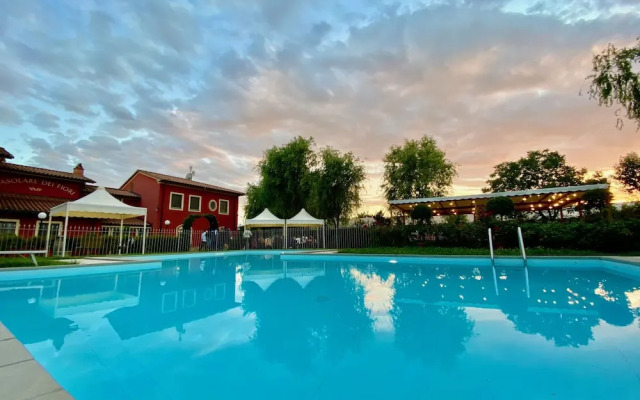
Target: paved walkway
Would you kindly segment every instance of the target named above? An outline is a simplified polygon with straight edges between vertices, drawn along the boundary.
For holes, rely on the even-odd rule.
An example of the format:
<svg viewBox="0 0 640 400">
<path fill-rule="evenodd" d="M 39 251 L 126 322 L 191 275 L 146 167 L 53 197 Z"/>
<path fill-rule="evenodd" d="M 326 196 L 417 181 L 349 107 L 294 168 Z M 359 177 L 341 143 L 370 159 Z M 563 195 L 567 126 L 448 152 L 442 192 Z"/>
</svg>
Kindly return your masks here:
<svg viewBox="0 0 640 400">
<path fill-rule="evenodd" d="M 0 322 L 0 399 L 7 400 L 74 400 L 71 396 L 56 382 L 32 356 L 24 346 Z"/>
</svg>

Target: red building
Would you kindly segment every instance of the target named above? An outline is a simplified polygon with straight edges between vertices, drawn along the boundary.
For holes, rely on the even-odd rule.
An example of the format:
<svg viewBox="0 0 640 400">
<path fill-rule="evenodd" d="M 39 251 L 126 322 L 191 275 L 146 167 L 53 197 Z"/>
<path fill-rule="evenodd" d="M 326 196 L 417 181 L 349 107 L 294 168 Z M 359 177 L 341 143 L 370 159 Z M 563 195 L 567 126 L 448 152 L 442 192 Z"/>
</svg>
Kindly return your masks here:
<svg viewBox="0 0 640 400">
<path fill-rule="evenodd" d="M 129 205 L 148 208 L 148 225 L 155 229 L 172 229 L 179 228 L 187 216 L 208 214 L 216 217 L 219 226 L 232 230 L 237 230 L 238 207 L 239 198 L 243 193 L 204 183 L 147 171 L 138 170 L 119 188 L 106 188 L 110 194 Z M 95 181 L 85 176 L 83 166 L 79 164 L 70 172 L 53 170 L 10 163 L 5 161 L 14 157 L 0 146 L 0 233 L 11 233 L 23 236 L 46 234 L 47 221 L 38 219 L 38 213 L 48 213 L 51 208 L 69 201 L 74 201 L 96 190 Z M 120 221 L 77 218 L 70 218 L 69 226 L 74 229 L 99 229 L 108 233 L 113 233 L 119 229 Z M 143 218 L 133 218 L 124 221 L 124 225 L 131 231 L 142 230 Z M 52 224 L 52 234 L 57 236 L 62 230 L 63 218 L 54 218 Z M 210 228 L 205 217 L 194 220 L 193 229 L 202 230 Z M 163 223 L 167 220 L 171 221 L 168 226 Z"/>
<path fill-rule="evenodd" d="M 139 206 L 147 208 L 148 212 L 147 219 L 154 229 L 179 229 L 188 215 L 212 215 L 216 217 L 219 227 L 231 230 L 237 230 L 239 199 L 244 193 L 192 180 L 141 170 L 137 170 L 121 187 L 122 191 L 140 194 L 141 200 Z M 209 228 L 209 222 L 204 218 L 199 218 L 194 221 L 193 230 L 204 230 Z M 165 221 L 169 221 L 169 225 L 165 225 Z"/>
<path fill-rule="evenodd" d="M 98 186 L 92 185 L 94 181 L 84 175 L 84 170 L 81 164 L 77 165 L 72 172 L 59 171 L 10 163 L 5 161 L 14 157 L 7 151 L 0 146 L 0 233 L 10 233 L 28 235 L 38 235 L 47 230 L 47 221 L 38 219 L 38 214 L 43 212 L 47 214 L 51 208 L 69 201 L 74 201 L 94 191 Z M 119 226 L 119 221 L 71 218 L 69 225 L 75 228 L 103 228 Z M 138 206 L 141 200 L 138 194 L 107 187 L 107 191 L 127 204 Z M 52 231 L 54 235 L 60 234 L 63 218 L 54 218 L 52 225 Z M 126 225 L 132 227 L 142 227 L 143 223 L 141 219 L 126 220 Z"/>
</svg>

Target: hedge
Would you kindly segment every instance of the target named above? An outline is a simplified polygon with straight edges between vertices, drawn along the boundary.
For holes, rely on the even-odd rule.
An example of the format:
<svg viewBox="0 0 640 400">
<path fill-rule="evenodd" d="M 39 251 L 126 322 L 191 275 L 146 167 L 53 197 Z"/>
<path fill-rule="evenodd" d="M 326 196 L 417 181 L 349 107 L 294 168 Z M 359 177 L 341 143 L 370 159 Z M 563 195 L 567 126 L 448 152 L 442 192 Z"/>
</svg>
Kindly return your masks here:
<svg viewBox="0 0 640 400">
<path fill-rule="evenodd" d="M 494 237 L 494 247 L 499 248 L 518 248 L 517 231 L 518 225 L 522 229 L 525 246 L 531 248 L 592 250 L 604 252 L 640 251 L 640 219 L 619 220 L 589 222 L 580 220 L 543 222 L 496 221 L 484 222 L 457 221 L 421 226 L 399 226 L 374 228 L 374 242 L 376 246 L 397 247 L 416 245 L 424 246 L 480 248 L 488 246 L 487 228 L 491 226 Z"/>
</svg>

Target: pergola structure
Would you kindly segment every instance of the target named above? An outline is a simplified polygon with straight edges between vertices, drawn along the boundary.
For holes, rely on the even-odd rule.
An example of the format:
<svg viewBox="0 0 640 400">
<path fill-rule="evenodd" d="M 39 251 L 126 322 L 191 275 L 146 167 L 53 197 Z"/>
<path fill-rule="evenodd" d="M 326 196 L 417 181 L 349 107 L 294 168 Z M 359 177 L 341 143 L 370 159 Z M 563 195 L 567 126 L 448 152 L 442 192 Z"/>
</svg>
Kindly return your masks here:
<svg viewBox="0 0 640 400">
<path fill-rule="evenodd" d="M 596 189 L 609 189 L 609 184 L 586 185 L 537 189 L 517 191 L 489 193 L 455 196 L 393 200 L 389 201 L 390 206 L 405 214 L 410 213 L 413 208 L 419 204 L 423 204 L 431 208 L 434 216 L 470 214 L 476 216 L 483 215 L 486 204 L 490 199 L 498 197 L 508 197 L 513 201 L 516 211 L 529 212 L 551 209 L 561 210 L 570 207 L 576 207 L 580 210 L 580 204 L 582 204 L 582 196 L 588 191 Z"/>
</svg>

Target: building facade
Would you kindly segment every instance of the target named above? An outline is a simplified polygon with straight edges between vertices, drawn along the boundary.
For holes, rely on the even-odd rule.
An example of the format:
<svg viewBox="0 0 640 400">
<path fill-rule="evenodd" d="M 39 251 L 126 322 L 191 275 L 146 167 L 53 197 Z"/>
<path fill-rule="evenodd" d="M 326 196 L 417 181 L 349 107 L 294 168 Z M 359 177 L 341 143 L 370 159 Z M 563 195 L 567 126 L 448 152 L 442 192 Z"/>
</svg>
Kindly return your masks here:
<svg viewBox="0 0 640 400">
<path fill-rule="evenodd" d="M 219 227 L 232 230 L 237 230 L 239 198 L 243 193 L 205 183 L 138 169 L 120 188 L 105 188 L 110 194 L 128 205 L 147 208 L 147 226 L 156 229 L 180 229 L 185 219 L 191 215 L 206 215 L 215 217 Z M 71 171 L 59 171 L 10 163 L 13 156 L 0 146 L 0 234 L 13 234 L 21 236 L 46 235 L 48 220 L 39 218 L 39 214 L 44 213 L 48 215 L 51 208 L 67 202 L 79 199 L 96 190 L 95 181 L 86 176 L 80 163 Z M 99 229 L 105 233 L 112 234 L 119 230 L 120 221 L 82 218 L 70 218 L 69 227 L 77 231 Z M 142 217 L 124 220 L 127 231 L 139 233 L 144 225 Z M 54 217 L 52 221 L 52 235 L 59 236 L 62 231 L 64 218 Z M 193 229 L 204 230 L 209 228 L 209 221 L 204 218 L 196 218 L 193 224 Z"/>
<path fill-rule="evenodd" d="M 59 171 L 10 163 L 6 159 L 13 159 L 12 154 L 0 147 L 0 234 L 13 234 L 23 236 L 38 236 L 42 233 L 46 234 L 48 220 L 37 218 L 40 213 L 48 214 L 51 208 L 70 201 L 74 201 L 96 190 L 95 181 L 85 176 L 83 166 L 79 163 L 72 172 Z M 97 229 L 119 226 L 119 221 L 94 219 L 70 218 L 69 226 L 79 229 Z M 107 188 L 108 192 L 129 205 L 138 206 L 141 200 L 139 195 L 114 188 Z M 63 218 L 54 218 L 52 222 L 52 232 L 56 237 L 61 231 Z M 141 219 L 126 220 L 126 226 L 137 226 L 142 227 L 143 223 Z"/>
<path fill-rule="evenodd" d="M 216 219 L 220 228 L 232 230 L 237 230 L 237 224 L 239 208 L 239 199 L 244 193 L 196 181 L 143 170 L 138 170 L 119 188 L 126 192 L 133 192 L 140 195 L 141 199 L 139 206 L 148 208 L 147 220 L 154 229 L 180 229 L 186 218 L 192 215 L 213 215 Z M 209 221 L 204 218 L 199 218 L 193 221 L 193 230 L 205 230 L 209 228 Z"/>
</svg>

